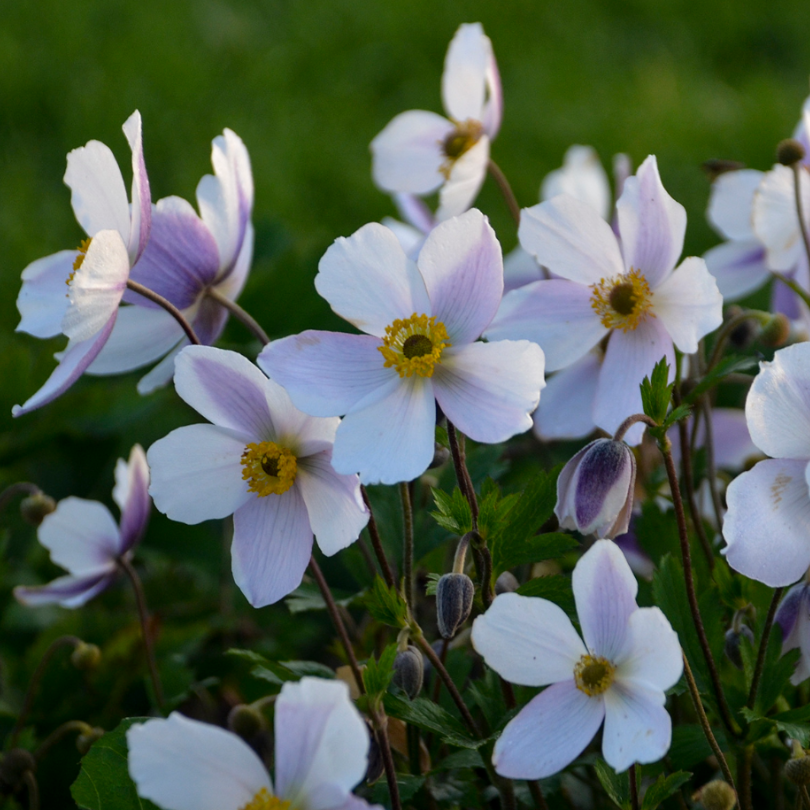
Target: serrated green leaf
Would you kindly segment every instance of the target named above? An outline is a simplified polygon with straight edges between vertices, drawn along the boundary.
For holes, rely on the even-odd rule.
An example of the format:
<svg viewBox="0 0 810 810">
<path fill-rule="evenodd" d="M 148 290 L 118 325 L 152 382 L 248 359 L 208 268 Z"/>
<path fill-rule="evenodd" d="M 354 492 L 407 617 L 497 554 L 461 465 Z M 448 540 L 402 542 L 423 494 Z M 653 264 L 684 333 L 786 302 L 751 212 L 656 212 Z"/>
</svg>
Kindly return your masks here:
<svg viewBox="0 0 810 810">
<path fill-rule="evenodd" d="M 128 752 L 125 732 L 133 725 L 144 722 L 150 718 L 126 718 L 112 731 L 107 733 L 93 744 L 90 750 L 81 760 L 81 771 L 71 787 L 71 795 L 81 810 L 159 810 L 152 802 L 138 797 L 135 785 L 129 775 L 127 760 Z"/>
<path fill-rule="evenodd" d="M 684 399 L 684 404 L 693 404 L 701 394 L 718 384 L 724 378 L 733 373 L 743 372 L 757 367 L 758 363 L 757 358 L 729 355 L 723 359 L 715 366 L 707 374 Z"/>
<path fill-rule="evenodd" d="M 442 575 L 435 573 L 428 573 L 427 577 L 427 581 L 426 585 L 425 592 L 427 596 L 435 596 L 437 588 L 438 582 L 441 578 Z"/>
<path fill-rule="evenodd" d="M 644 413 L 660 425 L 664 423 L 670 403 L 674 383 L 668 383 L 669 373 L 669 367 L 666 357 L 662 357 L 655 366 L 651 375 L 645 377 L 640 385 L 641 396 Z"/>
<path fill-rule="evenodd" d="M 471 530 L 472 526 L 472 519 L 469 504 L 460 489 L 456 486 L 451 495 L 439 489 L 433 489 L 432 492 L 437 511 L 431 512 L 431 515 L 441 527 L 454 534 L 462 535 Z"/>
<path fill-rule="evenodd" d="M 598 759 L 595 763 L 595 771 L 600 782 L 611 800 L 623 810 L 629 810 L 630 806 L 630 798 L 629 777 L 627 773 L 617 774 L 603 759 Z"/>
<path fill-rule="evenodd" d="M 570 616 L 576 616 L 576 611 L 570 577 L 559 575 L 550 575 L 532 579 L 519 587 L 516 592 L 522 595 L 544 598 L 558 605 Z"/>
<path fill-rule="evenodd" d="M 290 612 L 294 614 L 314 610 L 326 610 L 326 605 L 320 590 L 316 585 L 302 584 L 284 600 Z M 341 593 L 334 591 L 333 596 L 337 605 L 345 607 L 364 600 L 365 591 L 353 594 Z"/>
<path fill-rule="evenodd" d="M 684 784 L 691 778 L 692 774 L 684 771 L 680 771 L 667 776 L 663 774 L 659 775 L 657 781 L 646 790 L 642 803 L 642 810 L 656 810 L 661 803 L 671 796 Z"/>
<path fill-rule="evenodd" d="M 464 726 L 454 717 L 441 707 L 426 698 L 418 697 L 410 701 L 388 693 L 384 698 L 384 705 L 386 713 L 391 716 L 416 726 L 423 730 L 438 734 L 445 743 L 461 748 L 475 749 L 484 744 L 485 740 L 476 740 L 471 737 Z"/>
<path fill-rule="evenodd" d="M 790 737 L 799 741 L 803 748 L 807 748 L 810 743 L 810 705 L 779 713 L 768 718 L 764 718 L 755 711 L 743 710 L 747 720 L 751 722 L 759 720 L 765 720 Z"/>
<path fill-rule="evenodd" d="M 477 768 L 484 767 L 484 763 L 478 750 L 470 749 L 464 749 L 452 753 L 432 768 L 432 772 L 438 772 L 461 768 Z"/>
<path fill-rule="evenodd" d="M 379 696 L 386 692 L 393 676 L 393 665 L 397 652 L 397 644 L 393 643 L 386 646 L 379 659 L 369 658 L 362 672 L 363 680 L 366 692 L 370 698 Z"/>
<path fill-rule="evenodd" d="M 335 679 L 335 674 L 332 669 L 318 662 L 310 661 L 290 661 L 278 662 L 270 660 L 254 651 L 242 649 L 233 648 L 228 650 L 226 654 L 240 658 L 254 665 L 250 673 L 253 676 L 277 685 L 280 685 L 287 681 L 296 681 L 305 676 L 313 676 L 328 679 Z"/>
<path fill-rule="evenodd" d="M 407 605 L 395 588 L 389 588 L 383 579 L 378 575 L 365 597 L 363 601 L 373 618 L 387 625 L 399 628 L 405 626 L 407 614 Z"/>
<path fill-rule="evenodd" d="M 691 412 L 691 406 L 682 404 L 671 411 L 666 417 L 662 426 L 665 430 L 668 429 L 677 422 L 688 417 Z"/>
<path fill-rule="evenodd" d="M 672 742 L 670 747 L 669 756 L 673 767 L 683 770 L 690 768 L 707 759 L 713 752 L 701 727 L 696 724 L 684 724 L 673 727 Z M 718 734 L 718 741 L 723 749 L 722 737 Z"/>
</svg>

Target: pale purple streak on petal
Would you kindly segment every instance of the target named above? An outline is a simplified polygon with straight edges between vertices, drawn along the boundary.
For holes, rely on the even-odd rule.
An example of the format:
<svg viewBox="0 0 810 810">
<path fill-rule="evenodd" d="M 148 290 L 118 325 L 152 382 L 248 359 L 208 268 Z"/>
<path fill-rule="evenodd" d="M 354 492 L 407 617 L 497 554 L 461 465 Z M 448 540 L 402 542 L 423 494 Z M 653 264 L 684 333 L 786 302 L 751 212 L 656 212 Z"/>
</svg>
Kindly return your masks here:
<svg viewBox="0 0 810 810">
<path fill-rule="evenodd" d="M 472 645 L 491 668 L 512 683 L 529 686 L 541 686 L 572 678 L 576 664 L 587 651 L 569 619 L 561 608 L 548 600 L 511 593 L 505 593 L 496 597 L 489 609 L 475 620 L 472 631 Z"/>
<path fill-rule="evenodd" d="M 628 640 L 628 618 L 638 608 L 635 599 L 638 589 L 637 582 L 621 550 L 609 540 L 599 540 L 579 559 L 572 576 L 572 585 L 579 619 L 586 645 L 592 654 L 605 657 L 615 662 L 626 652 Z"/>
<path fill-rule="evenodd" d="M 627 178 L 621 198 L 617 202 L 618 224 L 626 270 L 636 269 L 643 274 L 654 290 L 673 269 L 682 251 L 686 225 L 686 210 L 668 194 L 661 181 L 655 156 L 650 155 L 640 166 L 635 176 Z"/>
<path fill-rule="evenodd" d="M 799 627 L 798 619 L 802 611 L 806 613 L 808 609 L 807 598 L 807 584 L 801 583 L 791 588 L 784 597 L 779 605 L 774 618 L 775 623 L 780 627 L 782 638 L 782 654 L 800 646 L 800 640 L 797 631 Z"/>
<path fill-rule="evenodd" d="M 150 371 L 139 380 L 137 384 L 137 392 L 142 395 L 147 395 L 168 384 L 172 381 L 174 373 L 174 366 L 176 358 L 183 349 L 190 344 L 185 337 L 173 350 Z"/>
<path fill-rule="evenodd" d="M 252 263 L 255 234 L 253 225 L 248 222 L 240 251 L 231 270 L 224 275 L 218 276 L 214 286 L 221 293 L 229 299 L 235 301 L 241 293 L 247 279 Z"/>
<path fill-rule="evenodd" d="M 563 279 L 540 280 L 505 294 L 498 313 L 483 334 L 490 341 L 505 339 L 526 339 L 537 343 L 544 350 L 547 370 L 552 371 L 567 367 L 581 358 L 601 340 L 608 332 L 591 306 L 591 289 L 583 285 Z"/>
<path fill-rule="evenodd" d="M 312 552 L 313 535 L 304 501 L 299 487 L 295 485 L 282 495 L 271 494 L 261 498 L 253 494 L 234 514 L 234 534 L 231 550 L 234 581 L 253 607 L 262 607 L 277 602 L 300 585 Z"/>
<path fill-rule="evenodd" d="M 626 655 L 616 662 L 617 667 L 615 676 L 618 680 L 629 679 L 645 683 L 650 687 L 663 691 L 673 686 L 681 676 L 683 667 L 681 648 L 677 635 L 660 609 L 656 607 L 638 608 L 630 616 L 628 622 L 629 641 L 626 650 Z"/>
<path fill-rule="evenodd" d="M 22 285 L 17 300 L 17 307 L 22 319 L 15 331 L 24 332 L 40 338 L 49 338 L 61 334 L 63 318 L 68 306 L 68 291 L 67 282 L 73 270 L 73 266 L 77 253 L 73 250 L 65 250 L 37 260 L 28 265 L 22 272 Z"/>
<path fill-rule="evenodd" d="M 486 89 L 486 75 L 489 59 L 492 53 L 491 43 L 484 33 L 480 23 L 461 24 L 456 32 L 447 51 L 442 78 L 442 96 L 444 107 L 450 118 L 460 122 L 470 119 L 481 121 Z"/>
<path fill-rule="evenodd" d="M 120 531 L 120 546 L 119 553 L 123 554 L 130 549 L 142 538 L 148 524 L 152 503 L 148 492 L 149 484 L 149 470 L 145 454 L 140 445 L 134 445 L 127 464 L 120 459 L 116 468 L 116 485 L 113 495 L 121 508 Z"/>
<path fill-rule="evenodd" d="M 436 220 L 441 221 L 462 214 L 473 204 L 486 177 L 490 144 L 488 136 L 482 135 L 474 145 L 453 162 L 449 176 L 439 193 L 439 207 L 436 213 Z"/>
<path fill-rule="evenodd" d="M 409 378 L 394 378 L 360 402 L 348 413 L 339 426 L 334 446 L 332 463 L 337 471 L 344 474 L 359 473 L 361 482 L 392 484 L 415 479 L 423 473 L 433 458 L 436 413 L 433 387 L 430 380 L 416 376 Z"/>
<path fill-rule="evenodd" d="M 557 276 L 586 285 L 598 283 L 602 278 L 608 278 L 623 274 L 625 270 L 617 239 L 608 223 L 588 204 L 563 193 L 553 199 L 522 210 L 519 231 L 520 244 L 530 254 Z"/>
<path fill-rule="evenodd" d="M 804 247 L 799 229 L 799 222 L 796 207 L 793 171 L 790 167 L 777 165 L 769 172 L 765 173 L 762 181 L 754 196 L 753 222 L 755 234 L 766 247 L 768 268 L 779 271 L 789 271 L 795 266 Z M 810 211 L 810 174 L 802 170 L 800 185 L 802 193 L 803 212 L 806 220 Z"/>
<path fill-rule="evenodd" d="M 713 182 L 707 215 L 708 220 L 721 235 L 730 240 L 750 240 L 755 239 L 753 227 L 753 207 L 754 195 L 764 176 L 764 172 L 748 169 L 723 173 Z"/>
<path fill-rule="evenodd" d="M 117 230 L 125 244 L 129 244 L 130 226 L 130 211 L 128 197 L 121 172 L 111 150 L 99 141 L 91 140 L 85 146 L 72 150 L 67 157 L 67 168 L 63 180 L 71 190 L 71 203 L 77 220 L 88 235 L 94 237 L 100 230 Z"/>
<path fill-rule="evenodd" d="M 115 581 L 116 575 L 115 565 L 111 564 L 107 569 L 96 573 L 79 576 L 68 575 L 60 577 L 43 586 L 18 586 L 14 588 L 14 596 L 22 604 L 29 607 L 34 607 L 51 604 L 57 604 L 66 608 L 78 608 L 105 590 Z"/>
<path fill-rule="evenodd" d="M 338 238 L 329 248 L 321 260 L 315 282 L 316 289 L 336 313 L 363 331 L 378 337 L 384 336 L 386 327 L 397 319 L 407 318 L 414 314 L 433 314 L 427 311 L 429 304 L 423 281 L 412 261 L 408 259 L 394 234 L 380 223 L 368 223 L 348 238 Z"/>
<path fill-rule="evenodd" d="M 709 272 L 703 258 L 689 257 L 654 291 L 652 311 L 663 324 L 678 349 L 687 354 L 697 352 L 699 340 L 720 325 L 723 320 L 722 308 L 723 300 L 714 278 Z"/>
<path fill-rule="evenodd" d="M 276 788 L 279 796 L 297 807 L 305 807 L 309 810 L 326 810 L 342 806 L 350 799 L 350 790 L 364 778 L 368 762 L 369 735 L 365 724 L 351 700 L 348 687 L 342 681 L 305 677 L 296 683 L 286 682 L 276 702 L 274 719 L 276 743 Z"/>
<path fill-rule="evenodd" d="M 503 294 L 503 264 L 500 244 L 486 217 L 476 208 L 438 225 L 429 235 L 419 254 L 418 266 L 430 299 L 432 315 L 446 327 L 452 345 L 456 347 L 477 340 L 496 314 Z"/>
<path fill-rule="evenodd" d="M 610 216 L 612 195 L 607 175 L 595 150 L 589 146 L 574 145 L 569 148 L 565 154 L 563 167 L 546 175 L 541 184 L 541 199 L 548 200 L 560 194 L 566 194 L 591 206 L 603 219 L 608 220 Z"/>
<path fill-rule="evenodd" d="M 614 433 L 624 419 L 643 410 L 639 387 L 644 377 L 651 374 L 656 363 L 665 356 L 670 367 L 670 379 L 674 377 L 675 361 L 673 343 L 660 320 L 654 317 L 649 317 L 634 330 L 626 332 L 616 329 L 611 334 L 600 374 L 594 409 L 594 422 L 608 433 Z"/>
<path fill-rule="evenodd" d="M 519 245 L 504 257 L 504 293 L 521 287 L 532 282 L 541 280 L 546 277 L 543 270 L 534 258 Z"/>
<path fill-rule="evenodd" d="M 132 265 L 136 262 L 143 252 L 149 239 L 152 214 L 150 188 L 143 154 L 141 114 L 136 110 L 124 124 L 122 128 L 132 150 L 132 168 L 133 176 L 131 194 L 131 223 L 128 244 L 128 251 Z"/>
<path fill-rule="evenodd" d="M 174 711 L 167 719 L 152 719 L 141 725 L 133 725 L 127 732 L 129 774 L 136 784 L 138 795 L 152 801 L 165 810 L 237 810 L 248 804 L 263 787 L 272 792 L 272 783 L 265 767 L 251 747 L 236 735 L 219 727 L 187 718 Z"/>
<path fill-rule="evenodd" d="M 254 441 L 271 437 L 274 433 L 274 425 L 267 399 L 267 378 L 259 368 L 242 355 L 208 346 L 187 346 L 175 360 L 175 385 L 178 395 L 213 424 L 240 432 L 250 437 Z"/>
<path fill-rule="evenodd" d="M 426 235 L 435 227 L 436 223 L 435 217 L 423 200 L 413 194 L 403 193 L 398 193 L 393 195 L 393 200 L 402 218 L 409 224 L 420 231 L 422 235 Z"/>
<path fill-rule="evenodd" d="M 178 428 L 153 444 L 147 454 L 151 475 L 150 493 L 157 509 L 173 520 L 193 525 L 206 520 L 223 518 L 231 514 L 248 500 L 257 497 L 249 492 L 247 482 L 242 479 L 241 457 L 248 440 L 241 434 L 211 425 L 199 424 Z"/>
<path fill-rule="evenodd" d="M 772 362 L 761 362 L 760 373 L 755 377 L 748 394 L 745 409 L 748 427 L 754 444 L 767 455 L 778 458 L 810 459 L 810 345 L 802 343 L 780 350 L 776 353 Z"/>
<path fill-rule="evenodd" d="M 402 192 L 418 194 L 428 194 L 439 188 L 445 180 L 440 170 L 445 159 L 442 146 L 445 140 L 456 128 L 452 123 L 438 114 L 419 110 L 412 110 L 397 115 L 371 142 L 373 180 L 377 186 L 386 192 Z"/>
<path fill-rule="evenodd" d="M 544 354 L 537 344 L 527 341 L 495 341 L 488 343 L 477 342 L 458 348 L 445 349 L 441 364 L 436 367 L 433 378 L 435 397 L 448 419 L 461 431 L 476 441 L 487 443 L 498 443 L 529 429 L 532 425 L 531 414 L 536 409 L 544 384 Z"/>
<path fill-rule="evenodd" d="M 725 551 L 729 565 L 738 572 L 774 588 L 789 585 L 797 581 L 810 566 L 810 497 L 806 476 L 807 460 L 768 459 L 759 462 L 749 471 L 743 473 L 729 484 L 726 494 L 728 509 L 723 522 L 723 535 L 728 545 Z"/>
<path fill-rule="evenodd" d="M 775 278 L 771 290 L 771 311 L 781 313 L 790 320 L 797 320 L 801 318 L 802 308 L 799 298 L 786 284 Z M 799 266 L 793 270 L 785 272 L 783 275 L 787 278 L 797 282 L 805 289 L 807 289 L 807 284 L 801 284 L 797 278 Z"/>
<path fill-rule="evenodd" d="M 493 761 L 497 773 L 510 778 L 527 779 L 539 779 L 553 775 L 569 765 L 586 747 L 598 730 L 605 715 L 604 700 L 600 697 L 589 697 L 577 688 L 573 680 L 554 684 L 532 699 L 504 729 L 494 748 Z"/>
<path fill-rule="evenodd" d="M 584 438 L 594 431 L 595 427 L 592 414 L 603 353 L 595 349 L 569 367 L 561 370 L 549 378 L 542 395 L 542 404 L 534 413 L 534 432 L 541 439 L 548 440 Z"/>
<path fill-rule="evenodd" d="M 485 103 L 481 119 L 484 129 L 490 140 L 494 140 L 498 133 L 501 125 L 503 113 L 503 94 L 501 78 L 496 59 L 490 42 L 490 53 L 487 61 L 486 78 L 488 97 Z"/>
<path fill-rule="evenodd" d="M 12 415 L 16 417 L 30 412 L 52 401 L 69 389 L 89 366 L 102 349 L 114 326 L 116 313 L 114 312 L 108 323 L 91 339 L 77 342 L 71 341 L 66 349 L 61 355 L 58 365 L 44 385 L 30 398 L 22 406 L 16 405 L 12 408 Z"/>
<path fill-rule="evenodd" d="M 704 257 L 708 270 L 715 278 L 719 290 L 725 301 L 737 300 L 760 288 L 770 279 L 770 273 L 765 264 L 765 250 L 759 240 L 753 239 L 744 241 L 723 243 L 707 251 Z"/>
<path fill-rule="evenodd" d="M 355 542 L 370 516 L 360 493 L 360 483 L 356 475 L 342 475 L 336 472 L 331 464 L 331 448 L 298 460 L 298 472 L 296 481 L 307 508 L 310 524 L 320 548 L 328 557 Z"/>
<path fill-rule="evenodd" d="M 274 341 L 264 348 L 257 359 L 259 366 L 270 376 L 286 388 L 294 403 L 305 412 L 318 416 L 334 416 L 346 414 L 359 402 L 400 377 L 394 368 L 384 368 L 384 359 L 378 348 L 381 344 L 380 340 L 372 336 L 316 331 L 310 330 L 303 333 Z"/>
<path fill-rule="evenodd" d="M 191 324 L 202 345 L 213 345 L 218 339 L 222 333 L 229 316 L 228 310 L 211 298 L 206 296 L 200 301 L 195 314 L 191 319 Z"/>
</svg>

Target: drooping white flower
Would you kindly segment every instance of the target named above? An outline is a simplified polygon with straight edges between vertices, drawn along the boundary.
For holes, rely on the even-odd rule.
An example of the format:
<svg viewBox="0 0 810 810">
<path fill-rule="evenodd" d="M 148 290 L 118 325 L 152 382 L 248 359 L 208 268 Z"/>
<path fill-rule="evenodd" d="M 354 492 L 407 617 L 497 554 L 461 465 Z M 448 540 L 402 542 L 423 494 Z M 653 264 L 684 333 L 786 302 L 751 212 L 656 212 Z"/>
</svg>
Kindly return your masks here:
<svg viewBox="0 0 810 810">
<path fill-rule="evenodd" d="M 493 760 L 497 773 L 511 778 L 530 779 L 545 778 L 565 768 L 584 750 L 604 721 L 602 756 L 618 772 L 637 762 L 648 763 L 662 758 L 671 744 L 671 720 L 664 706 L 666 690 L 677 682 L 682 670 L 681 651 L 677 636 L 659 608 L 638 608 L 635 599 L 638 585 L 620 549 L 609 540 L 600 540 L 579 560 L 573 574 L 573 589 L 584 643 L 561 608 L 547 600 L 510 593 L 497 596 L 489 610 L 474 621 L 472 642 L 489 666 L 510 682 L 530 686 L 547 686 L 508 723 L 494 747 Z"/>
</svg>

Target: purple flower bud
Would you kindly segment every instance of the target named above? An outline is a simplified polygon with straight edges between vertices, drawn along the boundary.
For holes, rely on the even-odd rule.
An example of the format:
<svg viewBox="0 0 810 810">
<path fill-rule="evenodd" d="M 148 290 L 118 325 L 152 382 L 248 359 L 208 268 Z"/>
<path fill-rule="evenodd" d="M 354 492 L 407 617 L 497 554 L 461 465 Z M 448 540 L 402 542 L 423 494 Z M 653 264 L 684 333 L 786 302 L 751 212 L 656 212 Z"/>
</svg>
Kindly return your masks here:
<svg viewBox="0 0 810 810">
<path fill-rule="evenodd" d="M 562 528 L 575 529 L 585 535 L 593 534 L 600 538 L 610 539 L 627 532 L 631 515 L 636 468 L 634 454 L 624 442 L 607 439 L 597 439 L 578 452 L 564 467 L 557 481 L 557 501 L 555 512 Z"/>
<path fill-rule="evenodd" d="M 415 698 L 421 690 L 423 684 L 424 666 L 422 654 L 416 647 L 409 646 L 404 650 L 398 652 L 393 665 L 394 672 L 392 682 L 404 691 L 410 699 Z"/>
<path fill-rule="evenodd" d="M 475 589 L 472 580 L 466 575 L 462 573 L 449 573 L 443 575 L 438 582 L 436 592 L 436 605 L 438 629 L 441 636 L 446 639 L 452 638 L 460 627 L 469 617 L 472 607 Z"/>
</svg>

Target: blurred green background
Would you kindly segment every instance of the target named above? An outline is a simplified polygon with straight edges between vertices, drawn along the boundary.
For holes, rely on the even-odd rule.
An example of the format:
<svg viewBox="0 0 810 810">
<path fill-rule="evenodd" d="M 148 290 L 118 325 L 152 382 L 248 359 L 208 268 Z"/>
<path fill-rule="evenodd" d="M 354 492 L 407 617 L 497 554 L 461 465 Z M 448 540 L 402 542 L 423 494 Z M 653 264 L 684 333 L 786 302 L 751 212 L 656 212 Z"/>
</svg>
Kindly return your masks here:
<svg viewBox="0 0 810 810">
<path fill-rule="evenodd" d="M 371 184 L 368 143 L 396 113 L 413 108 L 441 111 L 440 79 L 446 47 L 460 22 L 481 21 L 493 42 L 503 81 L 506 117 L 493 151 L 523 205 L 536 203 L 542 176 L 559 165 L 569 144 L 593 144 L 608 167 L 613 153 L 628 152 L 637 166 L 649 152 L 657 154 L 665 186 L 688 210 L 687 253 L 701 253 L 717 241 L 703 218 L 710 187 L 699 165 L 708 158 L 732 158 L 762 169 L 772 164 L 775 143 L 791 134 L 807 91 L 810 68 L 810 7 L 805 0 L 601 0 L 486 2 L 286 0 L 3 0 L 0 11 L 0 487 L 20 479 L 34 481 L 58 498 L 72 494 L 110 501 L 114 460 L 137 441 L 146 447 L 174 427 L 198 419 L 169 389 L 145 399 L 135 393 L 136 376 L 83 380 L 53 405 L 13 422 L 9 411 L 39 388 L 54 366 L 52 354 L 63 346 L 15 334 L 20 273 L 30 261 L 60 249 L 76 247 L 81 238 L 62 179 L 66 152 L 94 138 L 112 147 L 129 182 L 129 155 L 120 126 L 136 107 L 143 114 L 145 153 L 154 199 L 176 193 L 193 201 L 196 182 L 209 170 L 210 141 L 227 126 L 241 135 L 251 153 L 256 187 L 254 268 L 241 302 L 275 338 L 310 327 L 345 328 L 313 290 L 318 260 L 333 239 L 395 212 L 390 200 Z M 11 600 L 9 586 L 56 574 L 27 528 L 10 512 L 3 518 L 0 629 L 4 667 L 0 707 L 17 703 L 27 675 L 50 639 L 69 629 L 104 642 L 116 632 L 111 660 L 126 664 L 137 629 L 128 624 L 132 598 L 120 588 L 105 597 L 106 612 L 24 611 Z M 189 527 L 172 524 L 156 514 L 141 557 L 151 569 L 150 599 L 186 633 L 163 639 L 167 649 L 193 649 L 203 632 L 199 623 L 218 606 L 235 604 L 252 620 L 231 585 L 219 526 Z M 516 244 L 514 225 L 490 180 L 477 203 L 490 217 L 507 251 Z M 260 613 L 281 648 L 292 635 L 299 648 L 314 641 L 281 607 Z M 223 343 L 254 356 L 257 350 L 238 324 L 229 324 Z M 202 594 L 209 599 L 184 613 L 183 598 Z M 70 708 L 52 701 L 53 718 L 68 719 Z M 114 709 L 142 710 L 120 697 Z M 217 674 L 214 659 L 197 674 Z M 233 642 L 231 623 L 220 646 Z M 113 711 L 97 722 L 114 723 Z"/>
</svg>

